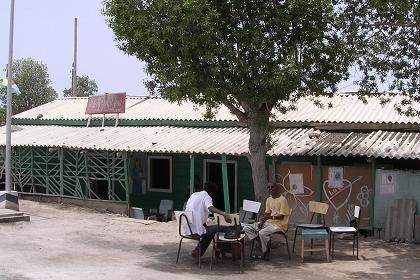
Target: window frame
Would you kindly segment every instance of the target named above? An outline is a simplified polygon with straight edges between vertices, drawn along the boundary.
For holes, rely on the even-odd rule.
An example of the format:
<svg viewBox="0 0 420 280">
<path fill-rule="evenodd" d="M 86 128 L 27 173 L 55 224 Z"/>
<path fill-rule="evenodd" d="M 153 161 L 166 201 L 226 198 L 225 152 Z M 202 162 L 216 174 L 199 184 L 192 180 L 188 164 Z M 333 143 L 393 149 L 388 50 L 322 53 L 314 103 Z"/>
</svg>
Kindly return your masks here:
<svg viewBox="0 0 420 280">
<path fill-rule="evenodd" d="M 148 172 L 147 170 L 148 177 L 147 182 L 148 182 L 147 186 L 147 190 L 153 192 L 157 192 L 172 193 L 173 188 L 173 184 L 172 173 L 173 175 L 172 168 L 172 157 L 170 156 L 148 156 Z M 152 188 L 152 181 L 151 170 L 152 172 L 151 161 L 155 159 L 168 159 L 169 161 L 169 177 L 170 175 L 169 182 L 169 189 L 166 189 Z"/>
</svg>

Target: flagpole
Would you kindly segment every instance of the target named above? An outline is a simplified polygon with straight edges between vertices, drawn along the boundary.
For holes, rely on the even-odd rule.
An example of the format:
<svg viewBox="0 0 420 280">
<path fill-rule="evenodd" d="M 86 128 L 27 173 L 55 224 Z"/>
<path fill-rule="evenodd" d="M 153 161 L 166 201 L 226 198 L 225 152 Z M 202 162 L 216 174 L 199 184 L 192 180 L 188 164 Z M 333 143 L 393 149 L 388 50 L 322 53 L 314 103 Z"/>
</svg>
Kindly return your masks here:
<svg viewBox="0 0 420 280">
<path fill-rule="evenodd" d="M 14 17 L 14 5 L 15 1 L 11 0 L 10 19 L 9 45 L 9 51 L 8 64 L 7 68 L 8 72 L 7 97 L 7 101 L 6 124 L 6 150 L 5 157 L 6 155 L 5 164 L 6 177 L 5 180 L 5 192 L 11 192 L 12 180 L 11 155 L 11 133 L 12 97 L 11 91 L 12 89 L 12 74 L 13 52 L 13 39 Z"/>
<path fill-rule="evenodd" d="M 6 107 L 6 133 L 5 164 L 5 191 L 0 191 L 0 208 L 4 209 L 8 209 L 12 210 L 19 211 L 19 205 L 18 194 L 16 191 L 12 191 L 12 172 L 11 133 L 11 127 L 12 105 L 12 74 L 13 52 L 13 38 L 14 16 L 14 7 L 15 1 L 11 0 L 10 17 L 9 49 L 9 55 L 7 69 L 7 84 Z"/>
<path fill-rule="evenodd" d="M 72 96 L 76 96 L 77 78 L 77 18 L 75 18 L 74 21 L 74 56 L 72 74 Z"/>
</svg>

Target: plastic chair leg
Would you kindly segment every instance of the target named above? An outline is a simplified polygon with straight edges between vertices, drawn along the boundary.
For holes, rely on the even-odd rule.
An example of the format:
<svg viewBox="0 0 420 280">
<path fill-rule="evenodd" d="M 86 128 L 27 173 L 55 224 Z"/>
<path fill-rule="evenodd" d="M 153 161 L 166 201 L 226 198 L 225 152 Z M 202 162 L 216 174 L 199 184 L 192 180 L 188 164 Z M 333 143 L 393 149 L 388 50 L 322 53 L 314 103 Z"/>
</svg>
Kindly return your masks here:
<svg viewBox="0 0 420 280">
<path fill-rule="evenodd" d="M 199 248 L 198 251 L 198 256 L 199 268 L 201 268 L 201 245 L 200 243 L 198 247 Z M 202 243 L 200 242 L 201 240 L 201 238 L 200 240 L 199 242 Z"/>
<path fill-rule="evenodd" d="M 253 252 L 255 243 L 255 238 L 253 239 L 252 240 L 250 254 L 250 258 L 253 256 Z"/>
<path fill-rule="evenodd" d="M 212 270 L 213 266 L 213 262 L 214 256 L 216 252 L 215 249 L 215 245 L 213 241 L 213 244 L 211 256 L 210 270 Z M 217 261 L 217 256 L 216 259 Z"/>
<path fill-rule="evenodd" d="M 244 263 L 244 250 L 245 252 L 244 245 L 245 245 L 242 239 L 241 246 L 241 266 L 243 271 Z"/>
<path fill-rule="evenodd" d="M 293 246 L 292 250 L 293 254 L 295 250 L 295 245 L 297 234 L 299 227 L 296 227 L 295 233 L 294 236 Z"/>
<path fill-rule="evenodd" d="M 325 252 L 327 260 L 328 263 L 330 261 L 329 252 L 329 241 L 327 240 L 323 241 L 325 242 Z"/>
<path fill-rule="evenodd" d="M 356 245 L 357 255 L 357 259 L 359 259 L 359 247 L 358 249 L 359 245 L 359 243 L 358 239 L 359 241 L 358 237 L 358 233 L 356 231 Z"/>
<path fill-rule="evenodd" d="M 301 255 L 302 263 L 304 260 L 304 244 L 305 246 L 304 242 L 305 242 L 302 238 L 301 243 Z"/>
<path fill-rule="evenodd" d="M 289 247 L 287 236 L 285 233 L 284 235 L 286 243 L 287 250 L 288 254 L 289 260 L 291 260 L 291 257 Z"/>
</svg>

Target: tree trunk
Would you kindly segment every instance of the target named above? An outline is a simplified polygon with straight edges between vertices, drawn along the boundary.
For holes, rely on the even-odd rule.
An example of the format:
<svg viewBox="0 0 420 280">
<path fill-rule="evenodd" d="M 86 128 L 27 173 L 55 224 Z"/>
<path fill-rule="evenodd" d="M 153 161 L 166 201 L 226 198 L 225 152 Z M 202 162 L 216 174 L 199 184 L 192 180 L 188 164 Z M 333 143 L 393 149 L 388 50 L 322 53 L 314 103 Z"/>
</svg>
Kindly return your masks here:
<svg viewBox="0 0 420 280">
<path fill-rule="evenodd" d="M 268 133 L 257 125 L 256 121 L 248 120 L 248 125 L 250 134 L 249 143 L 249 153 L 248 157 L 251 167 L 252 171 L 252 175 L 254 186 L 255 198 L 257 201 L 264 202 L 268 194 L 266 187 L 267 185 L 267 173 L 265 161 L 266 161 L 266 153 L 268 150 L 268 146 L 267 139 Z"/>
</svg>

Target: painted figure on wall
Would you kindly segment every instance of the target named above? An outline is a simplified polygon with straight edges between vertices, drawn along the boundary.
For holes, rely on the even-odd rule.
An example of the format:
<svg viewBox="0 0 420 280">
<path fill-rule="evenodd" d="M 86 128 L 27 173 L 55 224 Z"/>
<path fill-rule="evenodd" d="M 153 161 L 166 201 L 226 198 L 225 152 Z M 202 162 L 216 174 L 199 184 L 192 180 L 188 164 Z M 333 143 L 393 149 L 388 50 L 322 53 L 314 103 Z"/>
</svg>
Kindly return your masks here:
<svg viewBox="0 0 420 280">
<path fill-rule="evenodd" d="M 138 158 L 137 157 L 134 161 L 134 163 L 131 170 L 132 188 L 132 192 L 140 194 L 144 192 L 143 188 L 145 188 L 144 183 L 143 185 L 144 178 L 143 167 L 142 169 L 141 160 Z"/>
</svg>

